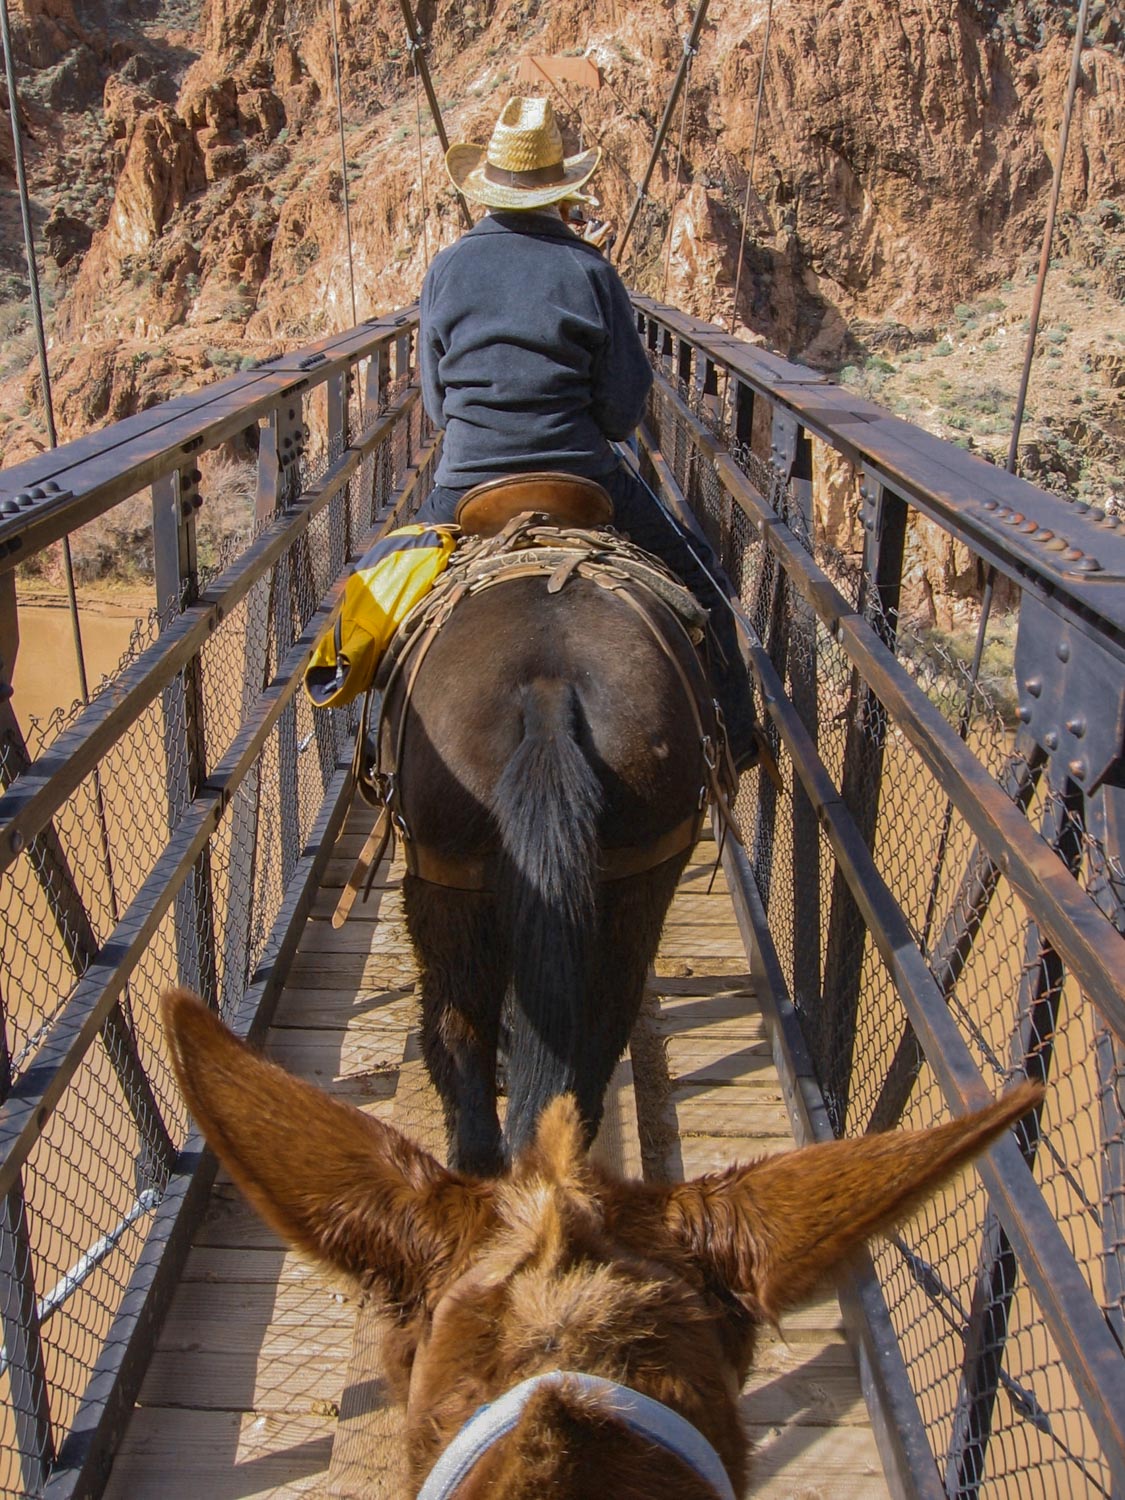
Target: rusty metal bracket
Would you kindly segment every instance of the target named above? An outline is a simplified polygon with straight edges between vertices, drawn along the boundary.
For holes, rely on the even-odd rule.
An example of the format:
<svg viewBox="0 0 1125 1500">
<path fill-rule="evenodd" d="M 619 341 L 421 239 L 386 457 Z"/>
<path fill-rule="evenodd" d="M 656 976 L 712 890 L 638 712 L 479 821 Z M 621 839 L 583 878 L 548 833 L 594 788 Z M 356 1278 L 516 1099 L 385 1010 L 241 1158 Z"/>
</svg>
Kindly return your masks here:
<svg viewBox="0 0 1125 1500">
<path fill-rule="evenodd" d="M 1033 738 L 1084 792 L 1090 794 L 1120 765 L 1125 751 L 1125 674 L 1118 659 L 1099 641 L 1029 592 L 1022 599 L 1016 647 L 1015 668 L 1019 694 L 1019 719 Z"/>
</svg>

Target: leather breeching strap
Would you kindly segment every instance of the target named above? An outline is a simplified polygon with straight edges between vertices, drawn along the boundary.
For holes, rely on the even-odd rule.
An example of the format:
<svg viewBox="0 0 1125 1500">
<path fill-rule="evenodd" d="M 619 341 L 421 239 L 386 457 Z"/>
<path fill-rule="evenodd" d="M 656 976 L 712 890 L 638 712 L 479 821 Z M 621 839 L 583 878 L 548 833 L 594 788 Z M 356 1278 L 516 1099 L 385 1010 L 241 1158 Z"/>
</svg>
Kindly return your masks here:
<svg viewBox="0 0 1125 1500">
<path fill-rule="evenodd" d="M 699 803 L 691 815 L 654 842 L 602 851 L 598 880 L 612 881 L 647 871 L 691 847 L 698 839 L 708 799 L 714 802 L 724 823 L 739 838 L 737 824 L 730 804 L 738 779 L 727 749 L 720 715 L 700 672 L 699 691 L 664 633 L 670 616 L 692 651 L 700 642 L 707 615 L 694 596 L 654 559 L 613 532 L 543 527 L 532 514 L 513 517 L 496 536 L 464 540 L 431 592 L 407 618 L 383 661 L 374 688 L 382 694 L 380 720 L 374 739 L 374 763 L 368 764 L 366 750 L 372 692 L 366 697 L 356 745 L 355 778 L 361 794 L 371 805 L 387 810 L 386 826 L 374 858 L 380 861 L 395 833 L 400 838 L 408 871 L 419 878 L 456 889 L 487 891 L 494 888 L 495 856 L 454 860 L 412 839 L 402 813 L 400 775 L 413 687 L 429 650 L 448 617 L 466 596 L 520 577 L 547 576 L 549 592 L 556 592 L 579 575 L 616 594 L 643 622 L 671 665 L 683 691 L 700 743 L 702 768 Z M 393 748 L 390 769 L 382 768 L 382 749 L 387 740 Z M 358 864 L 348 889 L 361 880 Z"/>
</svg>

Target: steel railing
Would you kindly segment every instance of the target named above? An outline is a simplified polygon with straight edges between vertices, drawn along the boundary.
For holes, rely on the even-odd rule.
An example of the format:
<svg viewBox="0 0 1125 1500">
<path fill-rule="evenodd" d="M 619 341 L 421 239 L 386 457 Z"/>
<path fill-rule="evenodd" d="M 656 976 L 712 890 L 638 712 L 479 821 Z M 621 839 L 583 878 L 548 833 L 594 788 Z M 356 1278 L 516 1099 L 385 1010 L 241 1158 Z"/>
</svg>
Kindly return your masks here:
<svg viewBox="0 0 1125 1500">
<path fill-rule="evenodd" d="M 1125 541 L 1114 517 L 1039 490 L 802 369 L 643 297 L 633 300 L 657 378 L 642 436 L 643 469 L 654 489 L 698 527 L 722 559 L 786 790 L 760 772 L 744 778 L 738 802 L 746 848 L 728 851 L 728 869 L 774 1019 L 774 1045 L 798 1135 L 808 1139 L 933 1121 L 978 1104 L 1020 1075 L 1046 1084 L 1044 1109 L 857 1270 L 845 1300 L 888 1469 L 901 1492 L 928 1496 L 1125 1494 L 1125 1056 L 1125 883 L 1120 860 L 1125 731 Z M 986 672 L 971 668 L 980 584 L 988 580 L 1002 602 L 984 628 Z M 934 576 L 964 596 L 962 630 L 934 622 Z"/>
<path fill-rule="evenodd" d="M 313 644 L 338 609 L 347 564 L 427 486 L 435 444 L 425 424 L 412 359 L 416 314 L 409 309 L 176 400 L 0 475 L 0 882 L 4 1025 L 0 1043 L 0 1322 L 0 1491 L 11 1495 L 98 1493 L 211 1176 L 174 1084 L 157 1015 L 158 994 L 171 981 L 191 985 L 246 1035 L 262 1027 L 348 802 L 354 715 L 313 712 L 298 690 Z M 119 674 L 87 705 L 31 733 L 10 686 L 20 638 L 15 567 L 146 489 L 151 497 L 155 605 L 151 627 Z M 236 439 L 256 450 L 253 542 L 208 579 L 198 566 L 198 521 L 211 501 L 205 456 Z"/>
</svg>

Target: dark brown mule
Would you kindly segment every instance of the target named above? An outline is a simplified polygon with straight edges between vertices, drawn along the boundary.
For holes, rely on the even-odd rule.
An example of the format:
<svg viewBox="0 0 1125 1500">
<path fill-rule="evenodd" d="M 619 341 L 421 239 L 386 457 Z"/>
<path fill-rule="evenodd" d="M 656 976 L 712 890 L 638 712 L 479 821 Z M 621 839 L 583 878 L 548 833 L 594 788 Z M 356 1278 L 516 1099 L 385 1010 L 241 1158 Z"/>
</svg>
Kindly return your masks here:
<svg viewBox="0 0 1125 1500">
<path fill-rule="evenodd" d="M 411 692 L 397 775 L 401 806 L 420 873 L 404 879 L 405 916 L 420 965 L 424 1054 L 446 1113 L 451 1165 L 483 1174 L 500 1170 L 507 1153 L 529 1144 L 540 1111 L 557 1094 L 574 1093 L 589 1140 L 597 1129 L 605 1088 L 633 1027 L 667 908 L 688 855 L 706 776 L 701 730 L 714 725 L 700 669 L 688 639 L 662 603 L 651 600 L 666 647 L 625 598 L 580 576 L 552 594 L 544 574 L 505 581 L 459 602 L 424 656 Z M 503 1144 L 496 1109 L 496 1057 L 505 997 L 510 996 L 509 1104 Z M 702 724 L 688 698 L 683 675 L 700 684 Z M 383 729 L 383 764 L 393 761 L 399 735 Z M 388 696 L 386 723 L 394 721 L 405 670 Z M 489 889 L 455 889 L 476 879 Z"/>
<path fill-rule="evenodd" d="M 619 1183 L 588 1161 L 572 1101 L 560 1098 L 543 1113 L 532 1142 L 502 1178 L 480 1179 L 450 1171 L 389 1127 L 295 1079 L 250 1052 L 195 998 L 177 990 L 165 998 L 165 1021 L 178 1078 L 205 1136 L 259 1212 L 290 1242 L 373 1291 L 398 1328 L 394 1378 L 406 1407 L 409 1495 L 465 1442 L 462 1424 L 529 1378 L 545 1375 L 515 1421 L 444 1494 L 451 1500 L 706 1500 L 743 1491 L 749 1458 L 737 1400 L 752 1361 L 757 1329 L 807 1299 L 867 1238 L 901 1218 L 1041 1098 L 1042 1090 L 1024 1084 L 985 1110 L 934 1129 L 836 1142 L 727 1169 L 681 1185 Z M 578 1376 L 550 1372 L 583 1372 L 657 1401 L 697 1429 L 720 1473 L 717 1483 L 621 1418 L 617 1398 L 584 1390 Z"/>
</svg>

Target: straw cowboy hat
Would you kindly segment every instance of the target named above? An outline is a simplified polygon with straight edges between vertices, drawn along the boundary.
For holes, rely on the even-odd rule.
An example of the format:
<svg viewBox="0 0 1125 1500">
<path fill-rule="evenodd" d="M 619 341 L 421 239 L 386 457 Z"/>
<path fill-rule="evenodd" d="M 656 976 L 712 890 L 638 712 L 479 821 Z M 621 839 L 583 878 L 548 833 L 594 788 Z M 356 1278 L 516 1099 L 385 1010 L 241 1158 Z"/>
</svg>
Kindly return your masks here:
<svg viewBox="0 0 1125 1500">
<path fill-rule="evenodd" d="M 565 158 L 562 139 L 550 100 L 541 98 L 512 98 L 504 107 L 487 146 L 461 142 L 451 145 L 446 155 L 446 167 L 455 186 L 468 198 L 494 209 L 531 209 L 555 204 L 565 198 L 581 197 L 580 189 L 597 168 L 601 153 L 599 147 Z"/>
</svg>

